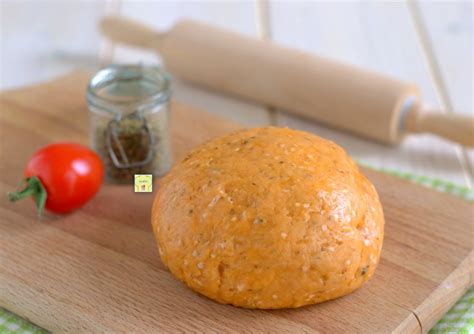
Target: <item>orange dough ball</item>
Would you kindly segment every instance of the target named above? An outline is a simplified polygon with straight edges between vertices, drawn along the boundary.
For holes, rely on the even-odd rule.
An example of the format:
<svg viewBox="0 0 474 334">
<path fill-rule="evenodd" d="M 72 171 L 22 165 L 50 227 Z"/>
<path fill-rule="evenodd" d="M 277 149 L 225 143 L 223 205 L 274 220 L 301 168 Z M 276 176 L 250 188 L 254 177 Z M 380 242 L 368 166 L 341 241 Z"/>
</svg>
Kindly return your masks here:
<svg viewBox="0 0 474 334">
<path fill-rule="evenodd" d="M 162 260 L 172 273 L 192 289 L 216 301 L 242 307 L 267 309 L 290 308 L 321 302 L 345 295 L 363 285 L 373 274 L 379 260 L 383 239 L 384 221 L 382 209 L 376 190 L 341 147 L 334 143 L 308 133 L 285 128 L 265 127 L 238 131 L 210 141 L 193 150 L 162 181 L 152 209 L 152 223 Z"/>
</svg>

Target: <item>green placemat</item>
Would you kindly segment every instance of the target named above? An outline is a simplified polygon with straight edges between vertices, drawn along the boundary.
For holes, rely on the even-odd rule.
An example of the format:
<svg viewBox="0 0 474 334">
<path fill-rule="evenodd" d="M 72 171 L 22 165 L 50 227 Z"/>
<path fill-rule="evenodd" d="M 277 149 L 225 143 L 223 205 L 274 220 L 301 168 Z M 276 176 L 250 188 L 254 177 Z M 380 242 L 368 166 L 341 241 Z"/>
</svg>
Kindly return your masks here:
<svg viewBox="0 0 474 334">
<path fill-rule="evenodd" d="M 474 287 L 471 287 L 468 291 L 448 312 L 430 331 L 430 334 L 447 333 L 474 334 Z M 442 192 L 446 192 L 465 199 L 465 200 L 474 202 L 474 191 L 467 188 L 458 186 L 452 183 L 423 176 L 418 176 L 413 174 L 383 169 L 376 169 L 382 172 L 402 178 Z M 0 308 L 0 334 L 16 334 L 46 333 L 48 332 L 32 324 L 28 321 L 3 309 Z M 363 163 L 360 164 L 370 168 L 370 167 Z"/>
<path fill-rule="evenodd" d="M 35 334 L 39 334 L 48 333 L 48 332 L 39 327 L 38 327 L 26 320 L 4 309 L 0 308 L 0 333 L 3 334 Z"/>
</svg>

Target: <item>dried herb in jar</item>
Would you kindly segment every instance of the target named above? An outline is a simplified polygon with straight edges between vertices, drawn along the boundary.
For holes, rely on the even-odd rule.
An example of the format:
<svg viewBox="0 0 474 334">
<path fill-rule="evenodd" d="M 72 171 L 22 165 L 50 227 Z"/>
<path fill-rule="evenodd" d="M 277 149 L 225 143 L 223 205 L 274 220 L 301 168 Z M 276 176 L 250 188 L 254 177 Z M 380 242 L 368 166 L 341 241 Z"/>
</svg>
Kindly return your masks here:
<svg viewBox="0 0 474 334">
<path fill-rule="evenodd" d="M 110 121 L 106 127 L 101 128 L 97 128 L 96 141 L 96 149 L 102 157 L 108 178 L 117 183 L 132 183 L 135 174 L 152 174 L 155 169 L 156 155 L 164 152 L 156 152 L 159 147 L 159 137 L 155 130 L 149 127 L 145 118 L 144 118 L 137 113 L 133 113 L 120 119 Z"/>
</svg>

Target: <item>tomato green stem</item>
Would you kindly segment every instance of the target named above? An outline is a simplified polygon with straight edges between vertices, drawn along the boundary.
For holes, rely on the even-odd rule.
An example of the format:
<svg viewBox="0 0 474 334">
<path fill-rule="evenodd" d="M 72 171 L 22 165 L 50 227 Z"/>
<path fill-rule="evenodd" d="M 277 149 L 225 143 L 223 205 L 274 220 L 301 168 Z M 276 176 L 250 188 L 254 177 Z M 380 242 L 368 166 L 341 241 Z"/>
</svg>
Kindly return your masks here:
<svg viewBox="0 0 474 334">
<path fill-rule="evenodd" d="M 25 180 L 26 185 L 23 189 L 8 193 L 9 200 L 13 202 L 23 199 L 23 198 L 32 196 L 35 202 L 36 207 L 38 215 L 41 216 L 44 209 L 47 197 L 47 193 L 45 188 L 41 182 L 36 176 L 32 176 Z"/>
</svg>

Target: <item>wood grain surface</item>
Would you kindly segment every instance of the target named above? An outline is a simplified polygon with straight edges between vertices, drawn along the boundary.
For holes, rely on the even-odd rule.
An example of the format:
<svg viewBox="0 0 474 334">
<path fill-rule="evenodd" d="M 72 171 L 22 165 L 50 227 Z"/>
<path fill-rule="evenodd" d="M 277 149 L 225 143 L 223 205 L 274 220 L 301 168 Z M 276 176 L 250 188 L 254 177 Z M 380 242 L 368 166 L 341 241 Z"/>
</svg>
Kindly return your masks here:
<svg viewBox="0 0 474 334">
<path fill-rule="evenodd" d="M 209 332 L 330 332 L 426 332 L 473 283 L 473 224 L 474 206 L 459 199 L 423 188 L 389 176 L 365 170 L 378 189 L 386 217 L 386 235 L 380 265 L 371 282 L 351 295 L 321 304 L 294 310 L 264 311 L 242 309 L 216 303 L 192 292 L 170 274 L 159 260 L 149 221 L 152 194 L 134 194 L 129 186 L 104 186 L 96 197 L 81 210 L 65 216 L 44 215 L 42 223 L 37 223 L 33 205 L 28 200 L 11 205 L 3 195 L 0 200 L 0 305 L 53 332 L 134 332 L 141 333 L 190 331 Z M 0 192 L 4 193 L 15 188 L 21 178 L 24 165 L 35 149 L 53 141 L 66 140 L 87 143 L 88 113 L 84 95 L 88 74 L 75 73 L 50 83 L 2 93 L 0 97 L 0 160 Z M 208 138 L 228 132 L 240 126 L 177 103 L 173 103 L 172 134 L 176 161 L 189 149 Z"/>
</svg>

